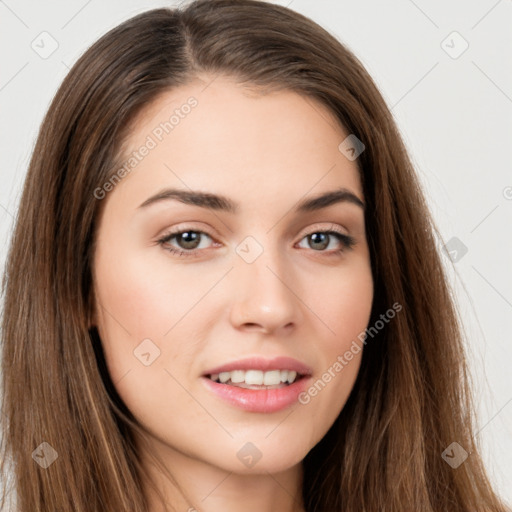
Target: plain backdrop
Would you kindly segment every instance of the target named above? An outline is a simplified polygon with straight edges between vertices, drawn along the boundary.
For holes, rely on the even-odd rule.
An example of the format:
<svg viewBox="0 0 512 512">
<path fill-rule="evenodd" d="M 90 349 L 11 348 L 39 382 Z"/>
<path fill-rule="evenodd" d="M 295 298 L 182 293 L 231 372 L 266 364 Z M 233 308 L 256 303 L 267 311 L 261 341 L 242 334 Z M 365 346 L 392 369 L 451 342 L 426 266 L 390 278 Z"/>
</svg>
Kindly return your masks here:
<svg viewBox="0 0 512 512">
<path fill-rule="evenodd" d="M 351 2 L 331 0 L 280 0 L 275 2 L 287 6 L 315 20 L 350 48 L 363 63 L 379 87 L 394 116 L 415 164 L 442 237 L 439 242 L 458 301 L 468 338 L 468 349 L 478 408 L 479 433 L 486 465 L 499 493 L 512 503 L 512 346 L 510 342 L 512 327 L 512 183 L 511 157 L 512 135 L 512 0 L 449 1 L 404 0 Z M 128 18 L 150 8 L 177 5 L 173 1 L 141 0 L 54 0 L 50 2 L 0 0 L 0 263 L 3 267 L 24 178 L 40 122 L 56 90 L 77 58 L 104 33 Z"/>
</svg>

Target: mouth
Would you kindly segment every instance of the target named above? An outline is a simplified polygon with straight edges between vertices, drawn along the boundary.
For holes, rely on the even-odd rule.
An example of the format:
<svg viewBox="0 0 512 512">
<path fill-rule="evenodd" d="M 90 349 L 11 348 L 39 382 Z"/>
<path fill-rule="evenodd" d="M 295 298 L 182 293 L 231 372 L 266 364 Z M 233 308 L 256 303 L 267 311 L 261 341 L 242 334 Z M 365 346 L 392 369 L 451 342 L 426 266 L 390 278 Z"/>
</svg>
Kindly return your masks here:
<svg viewBox="0 0 512 512">
<path fill-rule="evenodd" d="M 250 358 L 226 364 L 222 366 L 210 369 L 201 376 L 206 388 L 218 398 L 232 406 L 249 412 L 266 413 L 273 413 L 284 409 L 296 403 L 299 395 L 307 387 L 312 375 L 312 370 L 304 364 L 294 359 L 286 357 L 278 357 L 271 360 L 259 358 Z"/>
</svg>

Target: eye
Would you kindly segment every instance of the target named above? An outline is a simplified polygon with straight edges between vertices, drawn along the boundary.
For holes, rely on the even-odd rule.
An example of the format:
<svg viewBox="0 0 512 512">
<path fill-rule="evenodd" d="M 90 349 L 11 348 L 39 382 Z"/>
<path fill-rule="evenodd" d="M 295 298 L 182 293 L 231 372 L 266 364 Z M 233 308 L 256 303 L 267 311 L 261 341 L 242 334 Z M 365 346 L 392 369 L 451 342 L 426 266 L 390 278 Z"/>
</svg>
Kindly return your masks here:
<svg viewBox="0 0 512 512">
<path fill-rule="evenodd" d="M 310 246 L 317 252 L 325 252 L 329 254 L 338 254 L 346 250 L 352 249 L 356 242 L 354 238 L 346 234 L 330 229 L 332 230 L 317 230 L 305 236 L 302 240 L 307 240 Z M 342 247 L 329 251 L 323 250 L 330 246 L 330 244 L 334 237 Z"/>
<path fill-rule="evenodd" d="M 181 256 L 193 256 L 198 255 L 195 249 L 205 249 L 205 247 L 200 247 L 202 238 L 206 237 L 212 239 L 208 234 L 202 231 L 190 229 L 184 229 L 168 233 L 158 241 L 165 249 L 174 254 Z M 174 238 L 180 247 L 175 247 L 169 244 Z"/>
</svg>

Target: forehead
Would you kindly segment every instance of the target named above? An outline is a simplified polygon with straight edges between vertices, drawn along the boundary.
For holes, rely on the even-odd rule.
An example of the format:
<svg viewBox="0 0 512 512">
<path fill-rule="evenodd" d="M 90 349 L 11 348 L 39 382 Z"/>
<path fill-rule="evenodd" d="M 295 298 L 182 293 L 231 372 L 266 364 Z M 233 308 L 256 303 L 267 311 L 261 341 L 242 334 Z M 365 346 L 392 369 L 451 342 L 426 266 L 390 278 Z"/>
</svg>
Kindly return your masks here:
<svg viewBox="0 0 512 512">
<path fill-rule="evenodd" d="M 264 94 L 243 86 L 226 77 L 209 77 L 163 93 L 143 110 L 131 125 L 130 130 L 123 144 L 120 164 L 132 163 L 126 176 L 116 188 L 116 193 L 124 189 L 123 194 L 143 196 L 155 192 L 155 188 L 176 185 L 193 189 L 202 188 L 213 192 L 221 187 L 224 193 L 229 192 L 255 197 L 258 190 L 272 191 L 276 199 L 279 195 L 304 196 L 310 190 L 317 192 L 330 187 L 348 186 L 361 197 L 359 173 L 356 162 L 348 160 L 337 147 L 349 135 L 331 111 L 317 100 L 289 90 L 283 90 Z"/>
</svg>

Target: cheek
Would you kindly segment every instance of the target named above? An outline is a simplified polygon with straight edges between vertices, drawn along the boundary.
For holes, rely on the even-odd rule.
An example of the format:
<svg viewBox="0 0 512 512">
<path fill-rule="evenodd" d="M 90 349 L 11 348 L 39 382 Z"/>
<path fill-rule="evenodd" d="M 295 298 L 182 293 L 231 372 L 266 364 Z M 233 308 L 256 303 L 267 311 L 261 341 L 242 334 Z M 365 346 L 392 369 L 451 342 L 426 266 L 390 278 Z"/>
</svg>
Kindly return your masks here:
<svg viewBox="0 0 512 512">
<path fill-rule="evenodd" d="M 346 344 L 366 329 L 370 316 L 373 299 L 373 281 L 370 265 L 362 260 L 361 263 L 342 270 L 320 280 L 316 280 L 312 277 L 308 277 L 308 281 L 305 285 L 309 291 L 307 295 L 308 299 L 307 303 L 315 315 L 319 317 L 324 327 L 322 336 L 327 350 L 342 350 Z"/>
<path fill-rule="evenodd" d="M 363 335 L 369 323 L 373 299 L 373 280 L 369 264 L 362 263 L 346 272 L 340 272 L 330 280 L 322 280 L 323 287 L 309 288 L 315 291 L 308 295 L 309 299 L 308 306 L 321 320 L 319 327 L 324 333 L 320 336 L 316 335 L 317 349 L 321 363 L 317 373 L 300 401 L 318 420 L 317 424 L 319 428 L 314 435 L 314 441 L 319 440 L 334 421 L 343 407 L 352 389 L 358 374 L 363 350 Z"/>
<path fill-rule="evenodd" d="M 137 419 L 147 426 L 153 423 L 168 425 L 170 436 L 175 429 L 171 411 L 185 410 L 198 426 L 207 421 L 204 414 L 181 384 L 187 381 L 187 369 L 191 367 L 201 347 L 192 342 L 193 330 L 190 320 L 194 313 L 193 306 L 199 301 L 207 286 L 191 280 L 189 273 L 180 272 L 177 266 L 174 270 L 156 265 L 149 265 L 139 257 L 111 260 L 99 260 L 96 269 L 96 290 L 98 309 L 98 328 L 110 377 L 120 397 Z M 186 340 L 188 344 L 172 342 L 179 338 Z"/>
<path fill-rule="evenodd" d="M 169 263 L 162 257 L 153 264 L 144 256 L 110 262 L 106 261 L 99 265 L 97 272 L 98 279 L 96 285 L 98 300 L 124 329 L 129 332 L 133 340 L 148 338 L 161 339 L 173 329 L 176 324 L 190 312 L 215 281 L 217 275 L 209 275 L 208 271 L 200 271 L 192 272 L 192 268 Z"/>
<path fill-rule="evenodd" d="M 169 343 L 185 325 L 190 325 L 190 315 L 194 314 L 194 306 L 201 298 L 208 283 L 202 285 L 186 272 L 180 272 L 179 267 L 168 267 L 163 263 L 148 265 L 147 259 L 133 255 L 129 258 L 105 252 L 97 261 L 95 277 L 98 317 L 98 328 L 109 373 L 121 396 L 131 388 L 132 400 L 142 396 L 150 397 L 149 404 L 159 396 L 155 391 L 164 389 L 171 393 L 179 393 L 179 388 L 166 371 L 174 372 L 175 367 L 183 371 L 192 364 L 195 347 L 193 343 L 186 347 L 178 343 Z M 143 392 L 147 388 L 151 389 L 150 394 Z"/>
</svg>

